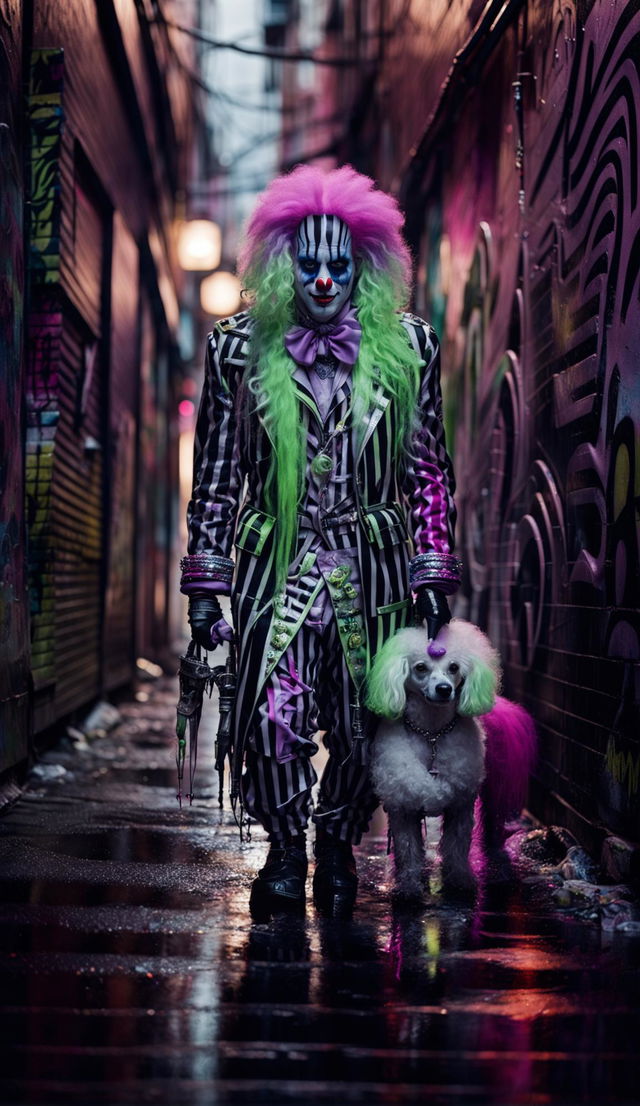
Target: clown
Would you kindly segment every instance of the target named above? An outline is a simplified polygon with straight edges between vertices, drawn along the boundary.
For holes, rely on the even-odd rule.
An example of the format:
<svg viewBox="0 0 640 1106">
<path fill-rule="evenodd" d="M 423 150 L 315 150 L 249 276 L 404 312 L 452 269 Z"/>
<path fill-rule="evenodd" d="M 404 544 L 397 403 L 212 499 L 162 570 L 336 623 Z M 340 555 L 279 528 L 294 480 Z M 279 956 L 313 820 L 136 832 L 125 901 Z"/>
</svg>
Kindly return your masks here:
<svg viewBox="0 0 640 1106">
<path fill-rule="evenodd" d="M 313 814 L 316 864 L 313 882 L 315 906 L 332 917 L 352 910 L 358 885 L 352 846 L 359 841 L 377 804 L 367 769 L 371 719 L 361 702 L 369 662 L 383 642 L 410 619 L 414 592 L 418 619 L 426 619 L 431 638 L 450 617 L 447 598 L 459 585 L 459 565 L 453 553 L 454 483 L 442 427 L 437 338 L 425 322 L 401 311 L 409 292 L 410 260 L 400 233 L 403 218 L 394 200 L 348 166 L 328 173 L 301 166 L 266 188 L 249 223 L 238 270 L 251 298 L 251 309 L 216 324 L 207 344 L 204 387 L 197 424 L 193 492 L 188 511 L 189 553 L 183 560 L 182 589 L 189 597 L 191 636 L 208 650 L 232 636 L 216 597 L 230 593 L 238 660 L 238 691 L 234 717 L 234 742 L 244 753 L 242 793 L 245 810 L 265 828 L 271 845 L 266 863 L 252 884 L 250 906 L 255 918 L 304 909 L 307 862 L 305 833 L 311 816 L 317 731 L 323 731 L 328 757 Z"/>
</svg>

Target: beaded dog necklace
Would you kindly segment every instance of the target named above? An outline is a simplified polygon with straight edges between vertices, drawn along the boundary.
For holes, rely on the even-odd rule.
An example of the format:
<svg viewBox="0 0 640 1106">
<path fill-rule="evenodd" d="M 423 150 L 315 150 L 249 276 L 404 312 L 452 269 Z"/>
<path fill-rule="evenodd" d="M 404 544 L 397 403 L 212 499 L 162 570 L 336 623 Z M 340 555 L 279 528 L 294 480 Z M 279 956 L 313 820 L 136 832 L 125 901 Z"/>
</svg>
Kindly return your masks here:
<svg viewBox="0 0 640 1106">
<path fill-rule="evenodd" d="M 431 748 L 431 763 L 428 770 L 430 775 L 437 777 L 439 774 L 435 764 L 437 755 L 437 745 L 439 738 L 452 731 L 457 724 L 458 720 L 457 714 L 444 726 L 436 730 L 430 730 L 420 727 L 410 719 L 406 711 L 403 717 L 403 722 L 408 729 L 425 738 L 429 741 Z"/>
</svg>

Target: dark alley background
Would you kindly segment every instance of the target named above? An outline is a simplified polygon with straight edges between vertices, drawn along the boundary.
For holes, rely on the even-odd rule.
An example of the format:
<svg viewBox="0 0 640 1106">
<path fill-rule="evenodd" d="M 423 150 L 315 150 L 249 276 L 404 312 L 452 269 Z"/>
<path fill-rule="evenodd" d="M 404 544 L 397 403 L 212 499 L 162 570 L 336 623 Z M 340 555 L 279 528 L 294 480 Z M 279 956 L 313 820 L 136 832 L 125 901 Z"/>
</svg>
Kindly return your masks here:
<svg viewBox="0 0 640 1106">
<path fill-rule="evenodd" d="M 587 928 L 566 933 L 538 884 L 523 884 L 503 904 L 484 898 L 475 917 L 452 918 L 438 907 L 418 920 L 393 920 L 388 898 L 376 892 L 385 861 L 380 825 L 361 856 L 367 890 L 360 916 L 340 935 L 312 920 L 293 936 L 247 929 L 246 883 L 262 858 L 260 842 L 240 850 L 230 819 L 220 821 L 212 793 L 190 815 L 177 813 L 172 775 L 173 682 L 186 617 L 178 581 L 205 334 L 243 302 L 233 268 L 242 224 L 260 191 L 275 174 L 301 162 L 354 165 L 400 198 L 415 266 L 414 311 L 431 322 L 441 338 L 446 428 L 458 484 L 457 548 L 465 574 L 454 612 L 485 628 L 503 656 L 506 694 L 526 705 L 536 721 L 541 746 L 526 805 L 532 817 L 586 850 L 600 879 L 638 889 L 640 866 L 640 573 L 640 378 L 637 363 L 640 280 L 639 123 L 640 0 L 0 0 L 0 796 L 8 910 L 2 919 L 11 954 L 5 1024 L 17 1046 L 6 1092 L 21 1101 L 67 1101 L 83 1101 L 85 1071 L 100 1071 L 88 1101 L 228 1101 L 248 1054 L 236 1041 L 257 1041 L 251 1060 L 268 1102 L 283 1101 L 268 1072 L 286 1051 L 294 1087 L 299 1044 L 308 1042 L 305 1093 L 322 1102 L 326 1059 L 344 1044 L 329 1081 L 347 1099 L 401 1102 L 428 1091 L 433 1101 L 523 1102 L 628 1101 L 632 1031 L 637 1034 L 634 952 Z M 66 745 L 94 710 L 124 709 L 121 728 L 82 750 Z M 137 1043 L 123 1097 L 109 1097 L 110 1061 L 133 1034 Z M 39 790 L 27 774 L 44 755 L 68 770 Z M 167 1049 L 162 1088 L 140 1091 L 162 1038 Z M 143 702 L 136 679 L 157 665 L 167 674 Z M 79 1083 L 74 1091 L 63 1072 L 77 1062 Z M 219 1069 L 209 1046 L 224 1041 Z M 460 1012 L 450 1035 L 449 1003 Z"/>
<path fill-rule="evenodd" d="M 638 613 L 638 376 L 635 362 L 640 256 L 637 124 L 639 5 L 611 0 L 424 3 L 408 0 L 241 0 L 233 5 L 193 0 L 65 0 L 55 3 L 0 3 L 2 299 L 0 421 L 3 449 L 0 520 L 0 633 L 6 661 L 0 668 L 0 771 L 6 788 L 18 782 L 30 757 L 66 723 L 132 680 L 137 656 L 173 665 L 171 646 L 185 621 L 176 586 L 194 414 L 200 388 L 202 342 L 212 318 L 239 304 L 232 273 L 240 226 L 257 193 L 275 172 L 299 161 L 350 162 L 400 194 L 416 264 L 415 310 L 433 323 L 442 340 L 446 421 L 458 479 L 458 549 L 466 570 L 457 610 L 488 629 L 504 660 L 508 693 L 525 703 L 537 719 L 542 751 L 528 803 L 539 818 L 566 825 L 597 857 L 607 834 L 638 843 L 640 621 Z M 195 221 L 201 238 L 184 243 Z"/>
</svg>

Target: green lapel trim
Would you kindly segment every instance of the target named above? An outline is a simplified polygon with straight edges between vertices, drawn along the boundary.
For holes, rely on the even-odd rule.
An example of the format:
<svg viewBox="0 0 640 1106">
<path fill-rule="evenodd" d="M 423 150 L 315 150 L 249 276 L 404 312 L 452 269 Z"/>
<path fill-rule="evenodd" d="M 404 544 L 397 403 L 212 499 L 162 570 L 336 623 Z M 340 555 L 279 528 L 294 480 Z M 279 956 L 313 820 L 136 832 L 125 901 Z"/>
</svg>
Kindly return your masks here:
<svg viewBox="0 0 640 1106">
<path fill-rule="evenodd" d="M 305 389 L 298 381 L 295 381 L 295 393 L 297 397 L 312 413 L 320 425 L 322 425 L 322 419 L 318 408 L 312 394 Z"/>
</svg>

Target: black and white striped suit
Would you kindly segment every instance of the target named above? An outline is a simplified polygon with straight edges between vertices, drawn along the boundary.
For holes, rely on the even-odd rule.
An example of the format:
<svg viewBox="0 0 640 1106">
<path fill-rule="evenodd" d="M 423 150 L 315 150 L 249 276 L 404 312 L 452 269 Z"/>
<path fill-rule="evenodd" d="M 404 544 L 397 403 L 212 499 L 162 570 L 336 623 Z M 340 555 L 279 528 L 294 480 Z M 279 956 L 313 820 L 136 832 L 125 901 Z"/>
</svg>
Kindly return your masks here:
<svg viewBox="0 0 640 1106">
<path fill-rule="evenodd" d="M 396 414 L 392 399 L 379 388 L 358 442 L 349 420 L 352 375 L 342 366 L 327 416 L 323 419 L 303 370 L 291 364 L 308 446 L 308 464 L 345 419 L 347 430 L 333 436 L 330 448 L 335 467 L 328 482 L 316 479 L 308 468 L 306 494 L 300 508 L 298 548 L 285 595 L 274 596 L 273 525 L 264 497 L 271 446 L 262 421 L 248 409 L 245 378 L 252 327 L 250 312 L 219 323 L 208 341 L 203 392 L 197 426 L 194 489 L 188 515 L 190 554 L 207 550 L 229 558 L 236 543 L 232 606 L 238 653 L 238 692 L 234 721 L 235 741 L 248 749 L 244 788 L 247 807 L 277 840 L 300 831 L 308 818 L 310 788 L 315 778 L 307 744 L 318 724 L 327 731 L 330 760 L 322 782 L 316 819 L 324 818 L 332 834 L 357 841 L 375 804 L 361 758 L 352 757 L 350 706 L 354 698 L 353 684 L 328 605 L 327 591 L 318 563 L 324 555 L 350 567 L 363 610 L 365 667 L 381 643 L 406 621 L 410 608 L 408 565 L 410 555 L 436 548 L 453 551 L 453 477 L 442 430 L 438 346 L 431 327 L 411 315 L 402 316 L 408 339 L 423 363 L 416 436 L 402 467 L 391 463 Z M 274 724 L 274 701 L 282 697 L 281 679 L 290 688 L 292 663 L 307 692 L 301 692 L 290 717 L 299 743 L 283 748 L 282 727 Z M 314 619 L 314 606 L 324 609 L 320 627 Z"/>
</svg>

